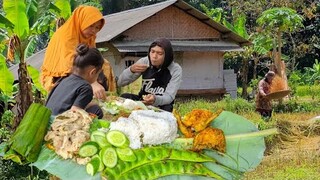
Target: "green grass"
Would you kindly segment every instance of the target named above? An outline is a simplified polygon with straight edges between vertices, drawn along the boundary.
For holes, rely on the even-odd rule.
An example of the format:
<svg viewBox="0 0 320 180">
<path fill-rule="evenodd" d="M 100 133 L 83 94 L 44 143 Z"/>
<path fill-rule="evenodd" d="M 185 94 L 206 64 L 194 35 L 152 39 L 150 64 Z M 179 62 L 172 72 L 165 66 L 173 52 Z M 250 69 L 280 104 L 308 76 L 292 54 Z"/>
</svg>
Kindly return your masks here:
<svg viewBox="0 0 320 180">
<path fill-rule="evenodd" d="M 318 163 L 314 162 L 305 162 L 301 164 L 297 164 L 294 162 L 285 162 L 281 161 L 278 165 L 274 163 L 272 163 L 268 165 L 261 165 L 261 167 L 257 170 L 246 174 L 244 179 L 251 180 L 315 180 L 319 179 L 320 175 L 319 171 L 320 167 Z"/>
<path fill-rule="evenodd" d="M 189 112 L 193 109 L 206 109 L 214 112 L 214 111 L 221 109 L 235 113 L 241 114 L 245 112 L 253 112 L 255 108 L 253 104 L 241 98 L 233 99 L 230 98 L 230 96 L 226 96 L 226 97 L 219 101 L 214 102 L 206 99 L 196 98 L 198 99 L 193 99 L 182 101 L 176 101 L 175 104 L 174 108 L 175 108 L 179 111 L 181 115 L 183 115 Z"/>
<path fill-rule="evenodd" d="M 310 85 L 305 85 L 303 86 L 298 86 L 296 89 L 295 96 L 307 98 L 308 97 L 312 99 L 319 98 L 320 98 L 320 85 L 314 85 L 308 86 Z"/>
</svg>

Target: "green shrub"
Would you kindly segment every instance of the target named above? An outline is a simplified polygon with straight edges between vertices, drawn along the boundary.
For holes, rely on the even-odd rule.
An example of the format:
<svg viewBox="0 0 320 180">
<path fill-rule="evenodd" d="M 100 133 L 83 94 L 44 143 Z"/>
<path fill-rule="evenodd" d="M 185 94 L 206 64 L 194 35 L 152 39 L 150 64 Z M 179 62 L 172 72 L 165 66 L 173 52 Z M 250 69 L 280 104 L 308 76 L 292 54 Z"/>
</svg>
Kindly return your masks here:
<svg viewBox="0 0 320 180">
<path fill-rule="evenodd" d="M 222 100 L 215 102 L 204 99 L 192 99 L 185 101 L 176 102 L 175 104 L 175 108 L 179 111 L 181 115 L 184 115 L 189 112 L 193 109 L 206 109 L 214 112 L 220 109 L 221 109 L 232 112 L 238 114 L 242 114 L 245 112 L 251 112 L 255 110 L 254 104 L 249 102 L 246 100 L 241 98 L 233 99 L 229 96 L 225 96 Z"/>
<path fill-rule="evenodd" d="M 201 98 L 192 98 L 188 100 L 178 101 L 176 101 L 174 105 L 174 108 L 178 110 L 178 111 L 182 116 L 186 114 L 192 110 L 195 109 L 206 109 L 214 112 L 218 110 L 213 102 L 209 100 Z"/>
<path fill-rule="evenodd" d="M 295 96 L 301 97 L 305 97 L 320 98 L 320 85 L 307 85 L 301 86 L 301 85 L 296 88 Z"/>
<path fill-rule="evenodd" d="M 28 179 L 33 180 L 43 179 L 44 180 L 49 179 L 49 174 L 45 171 L 39 171 L 37 168 L 29 166 L 28 164 L 26 165 L 20 165 L 10 160 L 2 160 L 0 157 L 0 180 L 6 180 L 10 179 L 17 180 L 24 180 Z"/>
<path fill-rule="evenodd" d="M 223 109 L 227 111 L 230 111 L 237 114 L 241 114 L 245 112 L 250 112 L 255 111 L 255 107 L 254 103 L 252 103 L 242 98 L 239 98 L 233 99 L 229 96 L 225 96 L 222 100 L 215 103 L 216 105 L 219 109 Z"/>
<path fill-rule="evenodd" d="M 316 112 L 320 110 L 319 105 L 320 105 L 319 102 L 315 101 L 310 101 L 306 102 L 300 101 L 297 99 L 291 99 L 293 100 L 289 100 L 282 103 L 280 103 L 274 106 L 274 112 L 281 113 L 285 113 L 302 112 Z"/>
</svg>

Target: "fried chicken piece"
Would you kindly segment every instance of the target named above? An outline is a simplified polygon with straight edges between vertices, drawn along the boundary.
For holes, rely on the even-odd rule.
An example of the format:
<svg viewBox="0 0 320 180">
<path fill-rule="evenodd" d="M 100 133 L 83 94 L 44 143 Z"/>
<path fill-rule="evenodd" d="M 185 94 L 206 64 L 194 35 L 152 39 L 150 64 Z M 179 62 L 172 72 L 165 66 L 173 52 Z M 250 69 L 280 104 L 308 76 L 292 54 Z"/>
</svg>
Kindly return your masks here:
<svg viewBox="0 0 320 180">
<path fill-rule="evenodd" d="M 211 149 L 216 150 L 220 152 L 225 153 L 226 149 L 226 142 L 224 134 L 222 130 L 217 128 L 209 127 L 207 127 L 207 128 L 198 133 L 195 137 L 193 143 L 193 150 L 196 151 L 200 151 L 204 149 Z"/>
<path fill-rule="evenodd" d="M 211 114 L 211 116 L 207 118 L 202 120 L 203 121 L 198 121 L 197 123 L 193 125 L 194 130 L 197 132 L 199 132 L 203 130 L 207 127 L 208 127 L 211 122 L 217 117 L 218 117 L 223 110 L 221 110 L 223 109 L 219 110 L 216 112 Z"/>
<path fill-rule="evenodd" d="M 192 132 L 191 128 L 186 127 L 183 123 L 182 123 L 180 114 L 178 113 L 176 109 L 174 109 L 173 112 L 174 117 L 178 120 L 177 121 L 179 129 L 183 135 L 187 138 L 189 138 L 194 137 L 194 133 Z"/>
<path fill-rule="evenodd" d="M 193 109 L 192 111 L 185 116 L 182 122 L 185 126 L 190 127 L 194 130 L 194 131 L 199 132 L 204 129 L 223 111 L 221 110 L 220 110 L 215 113 L 212 112 L 208 110 L 200 109 Z"/>
</svg>

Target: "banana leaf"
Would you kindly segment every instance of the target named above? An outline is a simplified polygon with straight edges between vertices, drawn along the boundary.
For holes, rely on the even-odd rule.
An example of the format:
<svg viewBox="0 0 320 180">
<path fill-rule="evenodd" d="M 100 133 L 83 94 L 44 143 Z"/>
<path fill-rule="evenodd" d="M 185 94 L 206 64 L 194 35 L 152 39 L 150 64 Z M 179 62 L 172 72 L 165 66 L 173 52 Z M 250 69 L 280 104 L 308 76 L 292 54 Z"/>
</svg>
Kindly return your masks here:
<svg viewBox="0 0 320 180">
<path fill-rule="evenodd" d="M 264 156 L 265 146 L 264 137 L 271 134 L 275 134 L 276 130 L 266 131 L 259 131 L 257 127 L 252 122 L 241 116 L 227 111 L 223 111 L 211 124 L 211 126 L 222 129 L 226 136 L 226 153 L 222 154 L 211 150 L 206 150 L 204 153 L 216 159 L 218 163 L 204 163 L 205 166 L 226 179 L 240 179 L 243 173 L 255 169 L 261 162 Z M 85 166 L 81 166 L 70 160 L 63 160 L 51 150 L 49 150 L 44 146 L 39 156 L 38 161 L 32 164 L 34 166 L 41 170 L 45 170 L 52 174 L 64 179 L 101 179 L 100 175 L 90 176 L 86 173 Z M 207 177 L 191 176 L 181 175 L 173 175 L 159 178 L 159 179 L 172 180 L 180 179 L 182 180 L 201 179 L 199 180 L 210 179 Z"/>
<path fill-rule="evenodd" d="M 210 124 L 214 127 L 222 129 L 227 137 L 226 140 L 226 153 L 224 154 L 219 153 L 216 151 L 210 151 L 208 150 L 204 153 L 216 159 L 220 163 L 228 167 L 241 172 L 245 172 L 253 170 L 259 165 L 263 158 L 265 149 L 264 134 L 259 135 L 259 133 L 256 134 L 256 136 L 244 135 L 241 134 L 248 134 L 259 131 L 257 127 L 251 122 L 245 118 L 239 115 L 229 112 L 225 111 Z"/>
<path fill-rule="evenodd" d="M 100 180 L 101 176 L 98 174 L 94 175 L 96 176 L 91 176 L 87 174 L 86 169 L 84 165 L 80 165 L 73 161 L 69 160 L 65 160 L 58 156 L 54 151 L 50 150 L 44 146 L 43 146 L 37 161 L 31 164 L 31 166 L 35 166 L 36 167 L 40 170 L 45 170 L 51 174 L 56 176 L 64 180 Z"/>
</svg>

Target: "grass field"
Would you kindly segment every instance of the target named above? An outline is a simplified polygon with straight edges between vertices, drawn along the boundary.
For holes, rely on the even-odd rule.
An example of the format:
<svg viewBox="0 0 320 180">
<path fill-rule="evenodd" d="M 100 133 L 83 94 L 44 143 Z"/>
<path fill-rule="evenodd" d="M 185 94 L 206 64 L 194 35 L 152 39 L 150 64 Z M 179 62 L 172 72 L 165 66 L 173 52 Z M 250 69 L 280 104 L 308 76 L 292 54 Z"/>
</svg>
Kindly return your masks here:
<svg viewBox="0 0 320 180">
<path fill-rule="evenodd" d="M 255 180 L 314 180 L 319 179 L 320 175 L 320 125 L 319 121 L 315 124 L 307 121 L 318 113 L 298 113 L 278 114 L 274 114 L 273 123 L 277 126 L 281 133 L 267 142 L 267 150 L 265 153 L 265 157 L 262 162 L 254 171 L 246 173 L 244 180 L 245 179 L 250 180 L 254 179 Z"/>
</svg>

